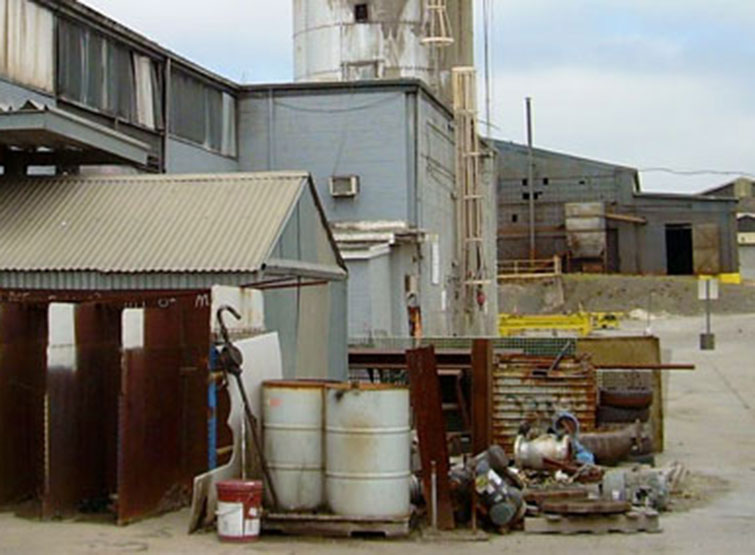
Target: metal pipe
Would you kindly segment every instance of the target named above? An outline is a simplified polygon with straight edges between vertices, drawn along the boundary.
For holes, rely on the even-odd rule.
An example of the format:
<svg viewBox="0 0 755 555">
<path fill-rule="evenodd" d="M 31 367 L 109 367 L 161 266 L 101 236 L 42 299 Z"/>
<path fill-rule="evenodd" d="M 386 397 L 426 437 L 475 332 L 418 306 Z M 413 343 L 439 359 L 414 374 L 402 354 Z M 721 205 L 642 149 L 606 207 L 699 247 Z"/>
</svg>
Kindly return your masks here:
<svg viewBox="0 0 755 555">
<path fill-rule="evenodd" d="M 711 280 L 705 280 L 706 292 L 706 334 L 711 335 L 711 293 L 710 289 Z"/>
<path fill-rule="evenodd" d="M 527 96 L 526 101 L 527 142 L 528 140 L 528 192 L 529 224 L 529 244 L 530 260 L 534 261 L 536 257 L 535 214 L 534 195 L 534 170 L 533 147 L 532 115 L 531 98 Z"/>
<path fill-rule="evenodd" d="M 433 530 L 437 530 L 438 528 L 437 507 L 438 509 L 437 484 L 437 468 L 436 461 L 433 460 L 431 463 L 431 512 L 432 526 Z"/>
</svg>

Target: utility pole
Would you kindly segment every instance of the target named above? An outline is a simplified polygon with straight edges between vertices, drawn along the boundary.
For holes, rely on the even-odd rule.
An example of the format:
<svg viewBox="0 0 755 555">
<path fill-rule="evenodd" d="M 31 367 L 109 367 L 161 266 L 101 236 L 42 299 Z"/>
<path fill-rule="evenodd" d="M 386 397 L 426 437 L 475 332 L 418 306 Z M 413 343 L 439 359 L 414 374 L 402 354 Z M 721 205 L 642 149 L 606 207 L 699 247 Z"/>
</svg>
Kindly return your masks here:
<svg viewBox="0 0 755 555">
<path fill-rule="evenodd" d="M 530 261 L 534 262 L 536 258 L 535 214 L 534 181 L 533 135 L 532 130 L 532 115 L 531 98 L 527 96 L 526 101 L 527 143 L 528 141 L 528 190 L 529 212 L 529 247 Z"/>
</svg>

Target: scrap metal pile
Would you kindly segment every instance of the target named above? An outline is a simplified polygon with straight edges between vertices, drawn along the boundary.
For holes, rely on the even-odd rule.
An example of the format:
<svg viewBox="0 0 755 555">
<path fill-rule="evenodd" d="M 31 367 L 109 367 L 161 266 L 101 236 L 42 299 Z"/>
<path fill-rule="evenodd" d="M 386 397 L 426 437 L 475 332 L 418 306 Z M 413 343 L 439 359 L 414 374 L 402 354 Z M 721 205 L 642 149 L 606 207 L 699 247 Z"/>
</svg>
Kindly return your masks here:
<svg viewBox="0 0 755 555">
<path fill-rule="evenodd" d="M 670 492 L 684 471 L 677 465 L 659 469 L 638 462 L 654 463 L 652 429 L 647 422 L 648 407 L 653 401 L 653 391 L 635 391 L 625 394 L 598 389 L 595 369 L 587 356 L 566 356 L 563 352 L 554 358 L 502 354 L 491 358 L 486 371 L 478 371 L 472 356 L 472 414 L 476 403 L 485 402 L 484 395 L 474 394 L 476 375 L 489 375 L 487 423 L 472 422 L 472 436 L 484 434 L 487 425 L 489 448 L 449 458 L 443 436 L 442 413 L 434 351 L 430 348 L 408 351 L 407 358 L 417 434 L 418 460 L 414 470 L 422 477 L 414 491 L 414 505 L 425 506 L 432 526 L 446 530 L 469 523 L 476 529 L 479 519 L 487 529 L 502 532 L 521 529 L 528 533 L 628 532 L 660 532 L 659 513 L 668 508 Z"/>
<path fill-rule="evenodd" d="M 614 468 L 596 465 L 594 455 L 581 441 L 576 417 L 568 413 L 560 413 L 545 432 L 537 431 L 524 422 L 515 441 L 512 458 L 501 445 L 493 445 L 475 456 L 452 465 L 447 475 L 455 525 L 474 523 L 480 517 L 486 528 L 503 533 L 512 530 L 523 530 L 529 533 L 622 532 L 659 532 L 659 512 L 667 510 L 671 491 L 685 470 L 677 464 L 660 469 L 638 464 Z M 420 489 L 416 489 L 413 502 L 423 504 Z"/>
</svg>

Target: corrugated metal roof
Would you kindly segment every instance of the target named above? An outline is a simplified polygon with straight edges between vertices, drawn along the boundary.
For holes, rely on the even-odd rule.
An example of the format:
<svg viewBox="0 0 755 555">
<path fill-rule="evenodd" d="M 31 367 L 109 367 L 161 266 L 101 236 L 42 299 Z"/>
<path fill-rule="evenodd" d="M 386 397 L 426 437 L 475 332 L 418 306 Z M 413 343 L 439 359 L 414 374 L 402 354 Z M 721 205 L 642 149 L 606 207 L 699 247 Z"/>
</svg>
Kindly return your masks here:
<svg viewBox="0 0 755 555">
<path fill-rule="evenodd" d="M 147 175 L 108 177 L 0 179 L 0 272 L 89 271 L 108 273 L 140 273 L 253 272 L 259 270 L 269 255 L 309 179 L 308 174 L 301 172 L 272 172 L 201 175 Z"/>
</svg>

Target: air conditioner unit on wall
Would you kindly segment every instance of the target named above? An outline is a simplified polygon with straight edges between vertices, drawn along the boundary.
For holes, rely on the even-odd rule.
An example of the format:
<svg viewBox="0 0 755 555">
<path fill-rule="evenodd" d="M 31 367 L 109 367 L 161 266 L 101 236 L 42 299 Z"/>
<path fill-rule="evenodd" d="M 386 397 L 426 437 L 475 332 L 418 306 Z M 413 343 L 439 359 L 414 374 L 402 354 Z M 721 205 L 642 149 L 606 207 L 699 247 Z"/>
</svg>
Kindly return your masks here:
<svg viewBox="0 0 755 555">
<path fill-rule="evenodd" d="M 330 192 L 333 197 L 353 197 L 357 195 L 359 191 L 359 176 L 355 175 L 348 176 L 332 176 L 330 179 Z"/>
</svg>

